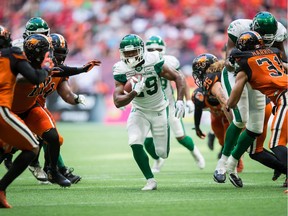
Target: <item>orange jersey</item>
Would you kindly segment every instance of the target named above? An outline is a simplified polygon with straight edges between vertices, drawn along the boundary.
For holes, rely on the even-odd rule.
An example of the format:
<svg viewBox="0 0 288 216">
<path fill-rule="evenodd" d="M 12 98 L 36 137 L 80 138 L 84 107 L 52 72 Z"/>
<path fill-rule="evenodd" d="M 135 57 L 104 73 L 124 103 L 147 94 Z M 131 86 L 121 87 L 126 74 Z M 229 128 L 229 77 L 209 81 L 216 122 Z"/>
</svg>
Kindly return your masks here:
<svg viewBox="0 0 288 216">
<path fill-rule="evenodd" d="M 12 106 L 12 111 L 17 114 L 23 113 L 27 111 L 33 107 L 36 103 L 36 101 L 40 103 L 41 107 L 42 105 L 44 106 L 46 101 L 46 97 L 53 92 L 54 92 L 58 85 L 63 79 L 63 78 L 58 77 L 54 77 L 48 76 L 45 80 L 41 85 L 34 85 L 30 83 L 24 79 L 22 79 L 16 82 L 16 84 L 14 94 L 14 98 Z M 37 99 L 40 98 L 39 100 Z"/>
<path fill-rule="evenodd" d="M 193 103 L 194 101 L 195 107 L 194 116 L 195 126 L 199 125 L 200 123 L 200 118 L 199 118 L 202 114 L 202 110 L 208 108 L 211 114 L 211 126 L 214 133 L 218 140 L 220 145 L 223 145 L 226 131 L 229 125 L 229 123 L 224 113 L 221 108 L 221 106 L 216 97 L 211 94 L 210 91 L 205 91 L 204 92 L 202 88 L 198 88 L 193 92 L 192 99 Z"/>
<path fill-rule="evenodd" d="M 58 85 L 62 82 L 69 79 L 66 77 L 50 77 L 49 81 L 45 83 L 45 88 L 44 86 L 42 94 L 39 94 L 37 98 L 37 102 L 43 107 L 45 107 L 46 100 L 47 96 L 51 94 L 56 90 L 57 90 Z"/>
<path fill-rule="evenodd" d="M 265 48 L 267 49 L 262 49 L 251 51 L 242 52 L 238 50 L 233 50 L 232 55 L 236 60 L 239 66 L 238 71 L 245 71 L 248 77 L 248 80 L 252 88 L 259 90 L 263 94 L 264 94 L 275 104 L 277 104 L 277 98 L 283 91 L 287 90 L 288 82 L 288 78 L 287 74 L 279 57 L 280 51 L 276 48 Z"/>
<path fill-rule="evenodd" d="M 7 107 L 11 109 L 13 97 L 16 78 L 16 75 L 19 73 L 16 71 L 12 71 L 11 65 L 16 65 L 17 61 L 21 61 L 26 60 L 26 58 L 23 54 L 13 52 L 13 48 L 8 48 L 6 49 L 2 49 L 0 52 L 0 106 Z"/>
</svg>

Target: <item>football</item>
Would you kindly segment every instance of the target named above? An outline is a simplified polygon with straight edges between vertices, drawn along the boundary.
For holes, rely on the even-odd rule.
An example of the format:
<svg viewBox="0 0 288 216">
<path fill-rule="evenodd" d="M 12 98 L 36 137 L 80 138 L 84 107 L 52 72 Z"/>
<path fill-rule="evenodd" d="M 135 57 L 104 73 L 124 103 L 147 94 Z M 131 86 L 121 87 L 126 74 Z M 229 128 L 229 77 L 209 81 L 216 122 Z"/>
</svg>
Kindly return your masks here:
<svg viewBox="0 0 288 216">
<path fill-rule="evenodd" d="M 128 79 L 124 86 L 124 92 L 125 94 L 129 94 L 132 90 L 132 86 L 136 83 L 141 80 L 142 76 L 141 74 L 138 74 L 133 76 L 129 79 Z"/>
</svg>

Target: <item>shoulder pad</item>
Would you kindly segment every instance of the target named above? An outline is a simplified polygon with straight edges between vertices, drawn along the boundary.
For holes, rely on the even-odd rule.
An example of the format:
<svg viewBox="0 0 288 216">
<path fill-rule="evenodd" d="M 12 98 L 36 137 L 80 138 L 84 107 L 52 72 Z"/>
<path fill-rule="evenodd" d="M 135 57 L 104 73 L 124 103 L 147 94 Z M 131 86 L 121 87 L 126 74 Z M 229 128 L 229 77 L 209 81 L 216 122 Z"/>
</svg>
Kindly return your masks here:
<svg viewBox="0 0 288 216">
<path fill-rule="evenodd" d="M 174 56 L 170 55 L 164 55 L 165 63 L 171 66 L 177 70 L 181 69 L 180 68 L 180 63 L 178 59 Z"/>
<path fill-rule="evenodd" d="M 250 25 L 252 22 L 252 20 L 248 19 L 238 19 L 233 21 L 232 21 L 229 26 L 227 30 L 228 36 L 233 35 L 233 36 L 238 38 L 243 32 L 251 30 L 250 29 Z"/>
<path fill-rule="evenodd" d="M 158 51 L 155 51 L 151 52 L 146 52 L 144 56 L 145 61 L 145 65 L 148 65 L 153 64 L 153 65 L 161 61 L 163 61 L 163 57 Z"/>
<path fill-rule="evenodd" d="M 287 30 L 282 23 L 278 22 L 278 27 L 275 40 L 277 42 L 282 42 L 286 40 L 288 36 L 287 35 Z"/>
<path fill-rule="evenodd" d="M 194 90 L 192 94 L 192 101 L 196 104 L 203 103 L 204 101 L 204 96 L 205 98 L 202 88 L 198 88 Z"/>
<path fill-rule="evenodd" d="M 13 54 L 22 54 L 23 53 L 21 49 L 18 47 L 11 47 L 11 50 Z"/>
<path fill-rule="evenodd" d="M 131 70 L 124 62 L 120 61 L 116 62 L 118 63 L 115 63 L 112 69 L 113 71 L 113 75 L 120 74 L 124 74 L 128 71 Z"/>
</svg>

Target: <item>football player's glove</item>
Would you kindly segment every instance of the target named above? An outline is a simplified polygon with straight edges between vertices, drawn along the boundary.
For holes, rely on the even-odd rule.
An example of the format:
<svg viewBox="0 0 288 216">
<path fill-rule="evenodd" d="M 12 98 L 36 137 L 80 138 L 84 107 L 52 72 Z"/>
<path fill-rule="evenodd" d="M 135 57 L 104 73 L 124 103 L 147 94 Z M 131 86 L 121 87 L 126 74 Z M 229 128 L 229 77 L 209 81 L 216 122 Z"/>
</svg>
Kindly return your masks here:
<svg viewBox="0 0 288 216">
<path fill-rule="evenodd" d="M 188 112 L 188 113 L 192 113 L 194 110 L 194 108 L 192 100 L 188 100 L 186 101 L 186 105 Z"/>
<path fill-rule="evenodd" d="M 135 82 L 131 82 L 132 86 L 132 90 L 136 92 L 138 96 L 144 89 L 145 87 L 145 81 L 146 81 L 145 77 L 142 77 L 140 81 L 139 79 L 138 82 L 134 83 Z"/>
<path fill-rule="evenodd" d="M 83 104 L 85 107 L 86 103 L 86 99 L 85 96 L 80 94 L 81 95 L 75 95 L 75 98 L 74 99 L 76 104 Z"/>
<path fill-rule="evenodd" d="M 175 106 L 175 117 L 180 118 L 185 116 L 185 108 L 184 104 L 182 100 L 177 100 Z"/>
</svg>

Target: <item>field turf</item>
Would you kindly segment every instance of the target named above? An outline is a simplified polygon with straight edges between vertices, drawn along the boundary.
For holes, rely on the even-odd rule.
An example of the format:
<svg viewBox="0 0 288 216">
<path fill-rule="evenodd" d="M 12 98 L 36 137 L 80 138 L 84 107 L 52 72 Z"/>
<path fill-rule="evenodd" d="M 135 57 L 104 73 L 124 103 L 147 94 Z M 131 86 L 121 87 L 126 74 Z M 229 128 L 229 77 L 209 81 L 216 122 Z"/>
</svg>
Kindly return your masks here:
<svg viewBox="0 0 288 216">
<path fill-rule="evenodd" d="M 240 175 L 244 183 L 244 188 L 236 188 L 227 180 L 225 184 L 218 184 L 214 182 L 212 177 L 217 161 L 217 154 L 220 149 L 216 142 L 214 151 L 209 150 L 207 146 L 207 140 L 201 140 L 195 136 L 195 132 L 191 130 L 192 125 L 186 124 L 187 133 L 191 135 L 206 159 L 206 167 L 203 171 L 198 169 L 190 153 L 171 136 L 171 147 L 170 156 L 166 161 L 161 172 L 155 175 L 158 185 L 158 191 L 141 191 L 145 181 L 132 156 L 131 150 L 127 143 L 127 135 L 125 125 L 114 125 L 110 126 L 99 124 L 77 123 L 58 123 L 58 128 L 65 140 L 61 150 L 66 165 L 75 169 L 75 173 L 81 175 L 83 179 L 79 183 L 68 188 L 61 188 L 57 185 L 40 185 L 27 169 L 7 190 L 7 198 L 13 209 L 0 209 L 0 216 L 40 216 L 44 215 L 51 216 L 91 216 L 111 215 L 116 216 L 221 216 L 287 216 L 287 195 L 283 193 L 284 188 L 280 187 L 284 181 L 283 174 L 275 183 L 271 180 L 273 171 L 252 160 L 245 153 L 244 160 L 244 171 Z M 0 177 L 6 172 L 3 163 L 0 167 Z M 43 152 L 40 159 L 43 165 Z"/>
</svg>

